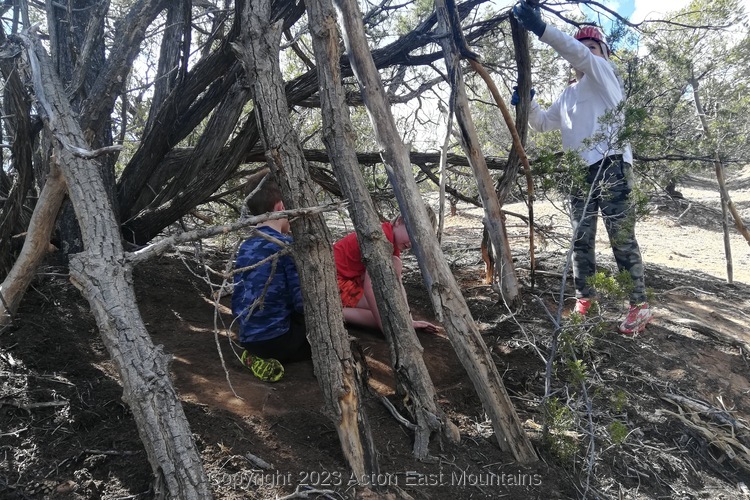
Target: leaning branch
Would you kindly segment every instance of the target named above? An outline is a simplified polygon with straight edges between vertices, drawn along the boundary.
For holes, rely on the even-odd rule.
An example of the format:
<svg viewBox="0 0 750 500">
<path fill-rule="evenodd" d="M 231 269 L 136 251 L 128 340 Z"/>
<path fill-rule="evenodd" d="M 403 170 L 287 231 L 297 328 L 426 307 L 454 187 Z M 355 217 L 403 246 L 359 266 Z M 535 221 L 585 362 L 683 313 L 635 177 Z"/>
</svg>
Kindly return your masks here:
<svg viewBox="0 0 750 500">
<path fill-rule="evenodd" d="M 78 147 L 70 143 L 63 138 L 58 138 L 65 148 L 72 152 L 76 156 L 85 159 L 93 159 L 106 154 L 122 151 L 123 147 L 119 145 L 108 146 L 92 150 L 85 148 Z"/>
<path fill-rule="evenodd" d="M 482 77 L 491 93 L 505 121 L 512 138 L 513 147 L 524 168 L 524 172 L 527 184 L 527 198 L 529 218 L 529 246 L 531 279 L 533 284 L 535 277 L 535 260 L 533 208 L 534 196 L 533 183 L 531 171 L 531 167 L 520 137 L 512 117 L 494 82 L 489 74 L 481 64 L 475 60 L 470 60 L 471 67 Z M 508 172 L 514 177 L 517 172 Z"/>
<path fill-rule="evenodd" d="M 248 219 L 231 224 L 215 226 L 186 232 L 170 237 L 126 255 L 126 260 L 134 265 L 162 254 L 175 245 L 232 232 L 267 221 L 288 218 L 294 218 L 336 210 L 342 207 L 345 203 L 335 203 L 322 206 L 274 212 L 248 218 Z"/>
<path fill-rule="evenodd" d="M 123 384 L 123 399 L 131 410 L 157 482 L 166 496 L 196 500 L 211 497 L 209 481 L 196 447 L 181 403 L 169 377 L 168 356 L 153 344 L 139 314 L 128 266 L 123 265 L 124 259 L 117 222 L 103 180 L 99 174 L 101 166 L 96 160 L 79 158 L 63 147 L 59 137 L 82 148 L 87 146 L 86 139 L 49 56 L 38 38 L 30 34 L 21 34 L 19 39 L 25 48 L 28 69 L 40 116 L 50 135 L 56 139 L 52 141 L 53 153 L 67 183 L 69 196 L 75 210 L 85 249 L 70 258 L 71 280 L 87 299 L 103 340 Z"/>
<path fill-rule="evenodd" d="M 412 164 L 423 166 L 434 165 L 436 169 L 439 167 L 441 152 L 429 152 L 409 151 L 409 159 Z M 382 164 L 383 160 L 380 152 L 376 151 L 360 152 L 356 153 L 358 163 L 362 165 L 371 165 Z M 330 158 L 327 151 L 319 149 L 304 149 L 305 158 L 309 161 L 324 163 L 330 163 Z M 506 169 L 507 158 L 485 156 L 485 160 L 489 169 L 502 171 Z M 455 166 L 470 166 L 469 160 L 466 156 L 452 153 L 446 154 L 446 163 Z M 265 162 L 265 152 L 260 150 L 253 150 L 250 154 L 242 159 L 247 162 Z M 188 156 L 187 150 L 181 151 L 173 153 Z"/>
</svg>

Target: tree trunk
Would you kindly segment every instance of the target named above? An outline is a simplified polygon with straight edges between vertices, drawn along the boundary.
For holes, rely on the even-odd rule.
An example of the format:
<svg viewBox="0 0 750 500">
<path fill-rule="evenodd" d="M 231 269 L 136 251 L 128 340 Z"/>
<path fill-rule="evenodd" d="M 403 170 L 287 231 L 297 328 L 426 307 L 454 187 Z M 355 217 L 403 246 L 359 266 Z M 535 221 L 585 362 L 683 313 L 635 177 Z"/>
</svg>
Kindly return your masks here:
<svg viewBox="0 0 750 500">
<path fill-rule="evenodd" d="M 463 73 L 460 66 L 460 54 L 456 45 L 450 19 L 451 14 L 448 10 L 445 0 L 437 0 L 435 5 L 441 30 L 444 35 L 439 39 L 442 49 L 451 87 L 451 106 L 454 110 L 463 148 L 467 156 L 476 179 L 478 190 L 485 212 L 484 224 L 487 229 L 494 248 L 499 252 L 500 291 L 504 302 L 510 307 L 515 307 L 520 301 L 518 283 L 504 221 L 498 199 L 494 189 L 494 184 L 488 170 L 470 111 L 465 89 Z"/>
<path fill-rule="evenodd" d="M 378 73 L 365 39 L 361 12 L 353 0 L 335 0 L 334 3 L 339 11 L 339 20 L 343 26 L 344 39 L 353 70 L 358 80 L 391 183 L 406 223 L 425 283 L 437 315 L 441 319 L 459 359 L 467 371 L 493 424 L 497 441 L 502 450 L 510 452 L 519 463 L 529 463 L 537 460 L 536 454 L 522 427 L 491 356 L 472 318 L 471 314 L 427 220 L 427 214 L 411 169 L 408 152 L 399 135 Z"/>
<path fill-rule="evenodd" d="M 131 268 L 126 262 L 119 235 L 119 230 L 101 175 L 98 161 L 80 156 L 74 151 L 88 148 L 59 79 L 52 69 L 49 57 L 38 40 L 24 37 L 31 78 L 40 113 L 53 140 L 55 160 L 62 170 L 69 187 L 69 192 L 82 232 L 85 251 L 72 257 L 70 263 L 71 279 L 88 300 L 105 344 L 123 383 L 123 398 L 130 407 L 156 478 L 157 496 L 191 499 L 205 499 L 211 496 L 208 479 L 193 440 L 187 420 L 170 380 L 167 366 L 168 357 L 154 346 L 139 314 L 131 279 Z"/>
<path fill-rule="evenodd" d="M 8 136 L 12 138 L 10 161 L 17 174 L 12 185 L 0 185 L 0 192 L 7 193 L 7 197 L 0 205 L 0 279 L 4 279 L 13 265 L 14 243 L 12 237 L 16 234 L 24 232 L 29 219 L 25 211 L 27 196 L 34 183 L 34 175 L 32 157 L 32 147 L 35 133 L 31 124 L 31 101 L 18 75 L 18 69 L 14 60 L 2 60 L 0 65 L 5 81 L 3 96 L 5 129 Z M 0 168 L 4 180 L 9 181 L 2 166 Z M 4 34 L 0 33 L 0 41 L 5 41 Z"/>
<path fill-rule="evenodd" d="M 521 144 L 525 149 L 528 132 L 528 116 L 531 99 L 530 95 L 532 83 L 531 76 L 531 63 L 529 34 L 518 22 L 514 16 L 510 16 L 510 22 L 518 75 L 517 84 L 519 95 L 524 96 L 516 106 L 516 115 L 515 126 Z M 534 223 L 534 207 L 535 195 L 531 167 L 524 150 L 522 159 L 520 152 L 514 147 L 509 154 L 508 165 L 503 180 L 508 182 L 501 182 L 497 190 L 499 201 L 502 207 L 510 193 L 512 180 L 516 177 L 508 175 L 514 167 L 523 166 L 527 187 L 527 194 L 530 266 L 530 277 L 532 291 L 535 287 L 536 275 L 535 238 Z"/>
<path fill-rule="evenodd" d="M 17 311 L 23 296 L 33 278 L 38 265 L 47 253 L 49 248 L 50 235 L 54 227 L 54 222 L 66 193 L 66 186 L 65 181 L 57 167 L 53 166 L 38 200 L 30 222 L 21 252 L 7 276 L 0 287 L 0 327 L 9 323 Z"/>
<path fill-rule="evenodd" d="M 59 78 L 68 95 L 68 102 L 75 113 L 80 113 L 87 98 L 92 97 L 91 91 L 105 64 L 104 18 L 109 6 L 109 0 L 64 0 L 60 2 L 47 0 L 47 22 L 50 32 L 50 55 L 54 71 Z M 60 250 L 64 257 L 82 251 L 84 247 L 76 215 L 70 201 L 65 200 L 59 214 L 56 229 L 60 242 Z M 99 122 L 99 128 L 87 130 L 85 138 L 90 147 L 97 148 L 112 144 L 111 121 L 109 117 Z M 100 172 L 110 201 L 114 200 L 115 179 L 114 156 L 108 155 L 98 161 Z M 45 165 L 45 173 L 49 167 Z"/>
<path fill-rule="evenodd" d="M 727 212 L 731 212 L 736 227 L 750 245 L 750 232 L 744 223 L 726 188 L 723 166 L 718 152 L 715 148 L 713 152 L 714 162 L 714 166 L 719 188 L 722 207 L 723 228 L 725 252 L 727 268 L 727 283 L 733 283 L 733 268 L 729 233 L 727 221 L 728 217 Z M 706 137 L 709 141 L 713 141 L 713 137 L 703 107 L 699 92 L 699 81 L 695 78 L 691 78 L 689 82 L 693 89 L 693 93 L 694 103 L 704 132 Z"/>
<path fill-rule="evenodd" d="M 119 210 L 125 226 L 124 235 L 126 239 L 141 242 L 146 239 L 134 230 L 127 231 L 128 221 L 146 208 L 169 177 L 160 176 L 160 168 L 167 154 L 197 126 L 218 104 L 229 88 L 220 77 L 227 75 L 230 71 L 233 62 L 224 51 L 220 50 L 210 56 L 196 63 L 186 78 L 177 85 L 158 110 L 150 111 L 157 116 L 153 121 L 160 125 L 151 129 L 143 136 L 137 150 L 122 172 L 118 185 L 118 196 Z"/>
<path fill-rule="evenodd" d="M 356 477 L 365 479 L 379 472 L 376 451 L 367 417 L 363 408 L 363 392 L 360 373 L 352 356 L 344 321 L 334 268 L 331 237 L 322 215 L 293 219 L 292 228 L 295 235 L 293 247 L 296 262 L 306 264 L 298 266 L 303 296 L 308 340 L 312 348 L 314 366 L 323 392 L 328 410 L 335 424 L 346 460 Z M 278 58 L 282 27 L 280 22 L 271 25 L 270 0 L 256 0 L 246 3 L 242 15 L 243 32 L 238 43 L 234 46 L 253 87 L 258 128 L 262 130 L 267 159 L 280 185 L 285 204 L 291 207 L 302 207 L 314 200 L 310 179 L 298 137 L 291 123 Z"/>
<path fill-rule="evenodd" d="M 459 432 L 436 403 L 437 396 L 422 356 L 422 348 L 414 330 L 406 298 L 401 294 L 392 292 L 402 287 L 392 265 L 392 247 L 384 235 L 355 154 L 353 130 L 344 98 L 339 65 L 339 33 L 336 23 L 336 15 L 331 0 L 308 0 L 307 6 L 320 86 L 324 139 L 335 174 L 347 198 L 352 201 L 350 207 L 364 261 L 373 284 L 385 336 L 389 344 L 400 402 L 408 397 L 410 413 L 417 426 L 413 451 L 416 458 L 423 459 L 428 456 L 430 436 L 443 430 L 454 443 L 459 441 Z"/>
<path fill-rule="evenodd" d="M 198 61 L 177 83 L 158 109 L 152 111 L 154 126 L 145 133 L 138 149 L 124 169 L 118 185 L 118 200 L 123 222 L 123 234 L 128 241 L 138 244 L 146 244 L 166 227 L 214 194 L 217 188 L 228 179 L 259 141 L 259 136 L 253 111 L 242 129 L 234 135 L 230 144 L 222 153 L 206 163 L 200 163 L 202 156 L 188 156 L 174 170 L 173 154 L 179 153 L 176 145 L 187 136 L 194 133 L 202 121 L 222 105 L 226 106 L 230 91 L 236 94 L 238 89 L 232 89 L 239 73 L 236 58 L 229 47 L 240 31 L 241 9 L 242 2 L 235 2 L 234 22 L 231 29 L 215 50 Z M 287 0 L 273 2 L 272 19 L 283 19 L 285 27 L 291 26 L 304 14 L 304 3 Z M 163 190 L 168 192 L 155 199 Z M 200 133 L 202 139 L 206 135 L 205 130 Z M 185 175 L 186 170 L 195 175 Z"/>
<path fill-rule="evenodd" d="M 516 114 L 515 127 L 522 146 L 525 146 L 528 134 L 528 116 L 530 104 L 530 93 L 532 84 L 531 77 L 531 65 L 529 35 L 525 29 L 519 25 L 514 16 L 509 16 L 517 70 L 517 90 L 521 99 L 515 107 Z M 514 146 L 509 154 L 507 167 L 496 190 L 500 204 L 504 204 L 511 192 L 515 184 L 516 178 L 522 163 L 519 152 Z"/>
<path fill-rule="evenodd" d="M 189 53 L 191 34 L 190 24 L 191 20 L 191 0 L 179 0 L 171 3 L 168 8 L 166 24 L 162 38 L 157 73 L 155 78 L 154 89 L 148 118 L 145 128 L 146 132 L 152 129 L 156 123 L 156 115 L 169 94 L 175 87 L 178 80 L 183 78 L 187 69 L 183 62 L 187 62 L 182 53 Z"/>
</svg>

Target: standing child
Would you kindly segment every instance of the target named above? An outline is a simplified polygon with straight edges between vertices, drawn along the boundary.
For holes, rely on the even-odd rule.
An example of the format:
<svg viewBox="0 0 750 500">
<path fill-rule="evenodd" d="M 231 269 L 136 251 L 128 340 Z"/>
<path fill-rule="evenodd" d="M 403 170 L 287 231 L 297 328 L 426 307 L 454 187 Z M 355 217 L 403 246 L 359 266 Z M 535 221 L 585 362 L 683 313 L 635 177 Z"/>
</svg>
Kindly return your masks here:
<svg viewBox="0 0 750 500">
<path fill-rule="evenodd" d="M 257 224 L 255 234 L 240 245 L 235 265 L 234 288 L 232 299 L 232 310 L 239 323 L 239 339 L 244 351 L 241 360 L 262 381 L 274 382 L 280 380 L 285 372 L 281 362 L 300 361 L 311 357 L 310 345 L 307 341 L 299 277 L 294 260 L 288 253 L 292 243 L 289 221 L 283 218 Z M 253 215 L 285 210 L 278 185 L 269 177 L 260 189 L 246 204 Z M 265 171 L 251 179 L 251 183 L 262 181 Z"/>
<path fill-rule="evenodd" d="M 529 116 L 529 124 L 538 131 L 561 130 L 563 149 L 577 152 L 588 167 L 587 183 L 592 189 L 573 193 L 571 197 L 571 216 L 574 233 L 573 268 L 577 302 L 574 311 L 585 316 L 595 298 L 595 292 L 587 281 L 596 272 L 595 255 L 595 242 L 598 212 L 601 211 L 618 268 L 631 276 L 633 284 L 629 309 L 624 320 L 619 327 L 620 332 L 631 335 L 641 332 L 653 316 L 646 299 L 643 262 L 635 234 L 635 211 L 630 195 L 632 188 L 632 152 L 629 144 L 616 144 L 620 125 L 603 123 L 602 118 L 608 113 L 615 111 L 624 98 L 620 81 L 609 61 L 609 48 L 603 35 L 595 26 L 582 27 L 573 38 L 543 21 L 539 9 L 522 0 L 513 7 L 513 13 L 522 25 L 554 49 L 574 67 L 577 81 L 567 87 L 549 108 L 544 110 L 532 99 Z M 519 100 L 515 93 L 511 102 Z"/>
<path fill-rule="evenodd" d="M 335 243 L 333 247 L 335 263 L 340 294 L 344 308 L 344 319 L 349 324 L 383 330 L 382 323 L 375 299 L 371 278 L 364 265 L 356 233 L 351 233 Z M 406 300 L 406 294 L 402 282 L 402 262 L 400 256 L 401 252 L 411 247 L 411 242 L 403 218 L 399 215 L 391 222 L 384 222 L 381 227 L 387 239 L 393 245 L 392 262 L 399 281 L 401 292 Z M 422 329 L 434 333 L 438 331 L 438 327 L 429 322 L 412 320 L 414 329 Z M 428 209 L 434 228 L 435 222 L 434 212 Z"/>
</svg>

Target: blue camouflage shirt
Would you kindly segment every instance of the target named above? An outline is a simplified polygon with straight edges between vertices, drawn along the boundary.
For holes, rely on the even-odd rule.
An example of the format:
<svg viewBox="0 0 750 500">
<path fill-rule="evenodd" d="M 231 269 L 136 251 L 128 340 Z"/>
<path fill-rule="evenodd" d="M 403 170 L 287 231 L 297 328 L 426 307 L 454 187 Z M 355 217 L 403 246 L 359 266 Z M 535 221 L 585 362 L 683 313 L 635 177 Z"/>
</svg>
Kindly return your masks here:
<svg viewBox="0 0 750 500">
<path fill-rule="evenodd" d="M 260 266 L 234 275 L 234 288 L 232 298 L 232 312 L 239 322 L 240 343 L 255 342 L 272 339 L 288 332 L 290 327 L 290 317 L 293 312 L 303 313 L 303 305 L 298 272 L 293 258 L 289 255 L 283 255 L 269 260 Z M 257 235 L 248 239 L 240 246 L 235 265 L 235 269 L 251 266 L 276 254 L 283 248 Z M 292 236 L 285 235 L 268 226 L 261 226 L 257 230 L 287 244 L 292 245 Z"/>
</svg>

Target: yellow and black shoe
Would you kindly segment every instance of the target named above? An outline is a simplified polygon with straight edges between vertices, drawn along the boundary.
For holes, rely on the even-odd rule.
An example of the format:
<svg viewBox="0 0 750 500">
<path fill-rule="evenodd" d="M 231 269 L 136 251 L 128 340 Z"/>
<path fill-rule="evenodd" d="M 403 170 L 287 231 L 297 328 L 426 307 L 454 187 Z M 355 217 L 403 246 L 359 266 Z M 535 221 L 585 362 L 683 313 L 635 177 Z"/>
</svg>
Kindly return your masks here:
<svg viewBox="0 0 750 500">
<path fill-rule="evenodd" d="M 260 380 L 266 382 L 277 382 L 284 376 L 284 367 L 278 360 L 271 358 L 263 358 L 256 356 L 252 356 L 246 349 L 240 358 L 242 363 Z"/>
</svg>

